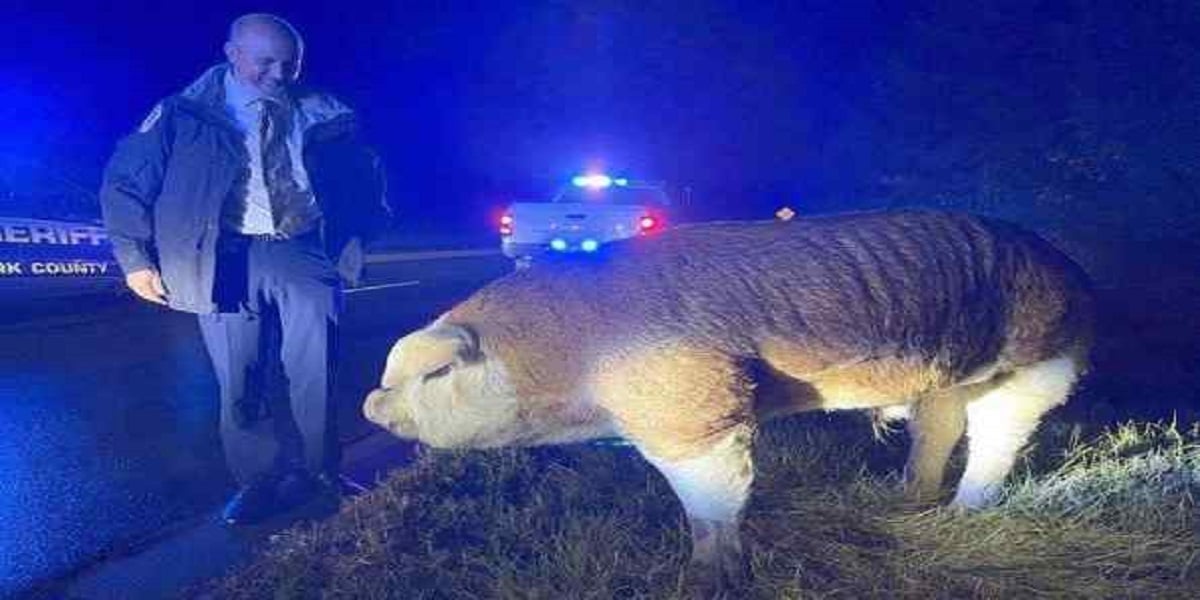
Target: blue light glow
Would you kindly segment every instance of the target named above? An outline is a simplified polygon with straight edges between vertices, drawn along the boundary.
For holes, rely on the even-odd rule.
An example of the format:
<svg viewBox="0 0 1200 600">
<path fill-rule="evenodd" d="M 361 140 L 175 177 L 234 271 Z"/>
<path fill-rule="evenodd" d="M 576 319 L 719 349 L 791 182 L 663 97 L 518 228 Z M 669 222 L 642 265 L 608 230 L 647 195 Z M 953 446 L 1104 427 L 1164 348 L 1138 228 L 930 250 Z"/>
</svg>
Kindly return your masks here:
<svg viewBox="0 0 1200 600">
<path fill-rule="evenodd" d="M 553 250 L 561 252 L 566 250 L 569 247 L 565 239 L 559 238 L 555 238 L 550 242 L 550 246 Z"/>
<path fill-rule="evenodd" d="M 586 175 L 575 176 L 572 180 L 572 184 L 577 187 L 583 187 L 595 189 L 607 188 L 614 184 L 613 178 L 603 174 L 590 174 Z"/>
<path fill-rule="evenodd" d="M 586 239 L 581 242 L 580 247 L 584 252 L 593 252 L 597 250 L 599 246 L 599 244 L 596 240 L 592 239 Z"/>
</svg>

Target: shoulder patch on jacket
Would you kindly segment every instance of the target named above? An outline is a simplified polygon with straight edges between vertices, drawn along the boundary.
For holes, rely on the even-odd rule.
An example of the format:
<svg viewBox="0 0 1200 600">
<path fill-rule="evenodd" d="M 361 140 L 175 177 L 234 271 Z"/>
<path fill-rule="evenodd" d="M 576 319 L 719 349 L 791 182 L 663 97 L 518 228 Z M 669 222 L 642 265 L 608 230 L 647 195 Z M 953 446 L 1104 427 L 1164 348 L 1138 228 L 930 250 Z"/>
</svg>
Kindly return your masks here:
<svg viewBox="0 0 1200 600">
<path fill-rule="evenodd" d="M 163 112 L 163 106 L 162 102 L 157 103 L 149 114 L 142 122 L 138 129 L 139 133 L 146 133 L 151 130 L 160 119 Z"/>
</svg>

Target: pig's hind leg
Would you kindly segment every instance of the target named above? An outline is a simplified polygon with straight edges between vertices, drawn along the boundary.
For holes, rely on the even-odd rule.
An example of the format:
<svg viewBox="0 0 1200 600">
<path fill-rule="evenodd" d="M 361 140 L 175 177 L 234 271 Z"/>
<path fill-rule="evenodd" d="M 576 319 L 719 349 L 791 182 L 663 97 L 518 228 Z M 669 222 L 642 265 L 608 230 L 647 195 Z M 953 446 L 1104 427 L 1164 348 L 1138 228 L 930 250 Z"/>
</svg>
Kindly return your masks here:
<svg viewBox="0 0 1200 600">
<path fill-rule="evenodd" d="M 910 435 L 910 449 L 904 472 L 904 492 L 911 500 L 922 502 L 937 500 L 940 496 L 946 467 L 953 450 L 963 435 L 966 423 L 965 394 L 963 390 L 951 389 L 928 394 L 918 399 L 909 406 L 907 428 Z"/>
<path fill-rule="evenodd" d="M 968 454 L 966 467 L 952 504 L 961 508 L 972 509 L 986 507 L 995 501 L 1020 449 L 1024 446 L 1046 412 L 1066 401 L 1079 375 L 1080 369 L 1076 360 L 1067 355 L 1017 369 L 1001 383 L 967 405 L 967 422 Z"/>
</svg>

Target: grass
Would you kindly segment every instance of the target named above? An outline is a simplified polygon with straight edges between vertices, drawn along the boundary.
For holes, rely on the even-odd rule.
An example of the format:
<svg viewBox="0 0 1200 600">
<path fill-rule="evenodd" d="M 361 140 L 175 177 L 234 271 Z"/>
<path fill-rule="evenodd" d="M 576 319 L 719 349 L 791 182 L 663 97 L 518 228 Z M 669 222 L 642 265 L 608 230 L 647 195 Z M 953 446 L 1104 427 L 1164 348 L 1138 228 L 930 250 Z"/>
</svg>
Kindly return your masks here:
<svg viewBox="0 0 1200 600">
<path fill-rule="evenodd" d="M 894 491 L 905 445 L 902 435 L 874 443 L 867 422 L 850 415 L 812 415 L 773 423 L 761 432 L 757 452 L 759 473 L 743 531 L 755 578 L 751 598 L 1130 598 L 1193 597 L 1200 584 L 1200 535 L 1196 501 L 1200 486 L 1200 431 L 1169 424 L 1127 424 L 1092 435 L 1054 421 L 1046 423 L 998 508 L 963 516 L 952 510 L 905 505 Z M 253 564 L 192 594 L 224 598 L 676 598 L 689 543 L 681 510 L 665 482 L 629 447 L 577 446 L 545 449 L 428 454 L 328 520 L 284 532 Z"/>
</svg>

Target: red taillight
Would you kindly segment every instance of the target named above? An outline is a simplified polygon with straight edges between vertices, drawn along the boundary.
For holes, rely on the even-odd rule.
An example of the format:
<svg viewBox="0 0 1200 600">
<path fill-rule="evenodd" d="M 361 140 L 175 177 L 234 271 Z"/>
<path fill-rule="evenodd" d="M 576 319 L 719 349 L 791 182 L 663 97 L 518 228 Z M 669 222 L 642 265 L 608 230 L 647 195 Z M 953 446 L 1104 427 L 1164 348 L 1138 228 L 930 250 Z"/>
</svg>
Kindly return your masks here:
<svg viewBox="0 0 1200 600">
<path fill-rule="evenodd" d="M 658 227 L 659 223 L 657 219 L 652 216 L 647 215 L 641 217 L 639 220 L 639 227 L 642 232 L 648 232 L 653 230 Z"/>
<path fill-rule="evenodd" d="M 511 214 L 505 214 L 500 219 L 500 226 L 499 228 L 500 234 L 505 236 L 512 235 L 514 220 Z"/>
</svg>

